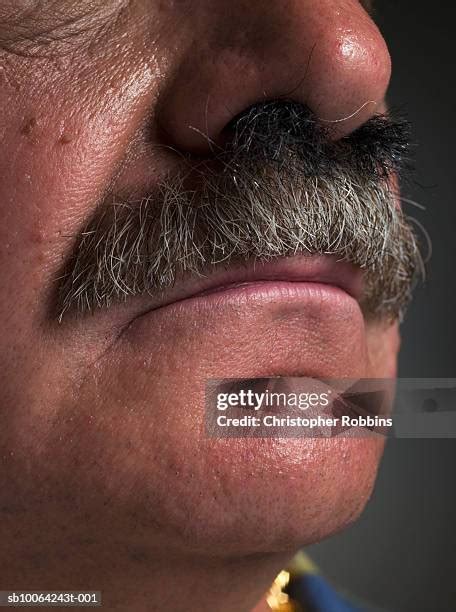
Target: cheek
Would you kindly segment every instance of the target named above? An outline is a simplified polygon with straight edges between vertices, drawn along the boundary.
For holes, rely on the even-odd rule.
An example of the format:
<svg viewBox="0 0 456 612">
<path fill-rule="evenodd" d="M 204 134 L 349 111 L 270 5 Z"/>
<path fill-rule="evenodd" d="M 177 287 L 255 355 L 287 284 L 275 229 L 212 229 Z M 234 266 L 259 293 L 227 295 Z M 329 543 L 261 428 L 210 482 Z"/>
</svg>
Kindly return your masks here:
<svg viewBox="0 0 456 612">
<path fill-rule="evenodd" d="M 98 55 L 89 56 L 82 49 L 75 58 L 64 56 L 60 62 L 34 58 L 9 58 L 5 65 L 5 85 L 0 92 L 2 152 L 0 163 L 0 211 L 2 218 L 0 233 L 0 276 L 3 285 L 18 294 L 17 304 L 25 306 L 21 313 L 24 323 L 36 306 L 41 306 L 40 316 L 46 315 L 44 300 L 49 297 L 52 281 L 60 272 L 62 254 L 68 252 L 76 235 L 102 197 L 121 163 L 128 145 L 143 119 L 146 107 L 152 107 L 160 76 L 157 56 L 137 52 L 133 42 L 125 43 L 124 53 L 113 54 L 114 42 L 100 47 Z"/>
</svg>

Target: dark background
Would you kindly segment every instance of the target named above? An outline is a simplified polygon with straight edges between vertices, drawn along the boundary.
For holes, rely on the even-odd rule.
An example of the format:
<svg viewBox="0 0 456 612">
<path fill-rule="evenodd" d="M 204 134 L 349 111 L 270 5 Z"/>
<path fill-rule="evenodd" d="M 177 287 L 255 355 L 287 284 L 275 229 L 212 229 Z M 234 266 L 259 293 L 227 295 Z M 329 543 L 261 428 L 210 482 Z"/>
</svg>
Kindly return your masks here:
<svg viewBox="0 0 456 612">
<path fill-rule="evenodd" d="M 456 166 L 455 162 L 456 118 L 456 46 L 454 1 L 377 0 L 376 19 L 389 45 L 393 61 L 393 77 L 389 94 L 389 105 L 406 112 L 414 127 L 414 139 L 417 144 L 415 179 L 402 190 L 404 195 L 426 206 L 424 213 L 407 204 L 404 209 L 424 224 L 432 239 L 433 249 L 426 285 L 418 291 L 403 328 L 403 344 L 399 375 L 407 377 L 456 377 L 456 276 L 453 269 L 456 259 Z M 309 553 L 334 583 L 391 612 L 456 612 L 456 439 L 393 439 L 388 442 L 375 493 L 361 520 L 344 533 L 309 549 Z"/>
</svg>

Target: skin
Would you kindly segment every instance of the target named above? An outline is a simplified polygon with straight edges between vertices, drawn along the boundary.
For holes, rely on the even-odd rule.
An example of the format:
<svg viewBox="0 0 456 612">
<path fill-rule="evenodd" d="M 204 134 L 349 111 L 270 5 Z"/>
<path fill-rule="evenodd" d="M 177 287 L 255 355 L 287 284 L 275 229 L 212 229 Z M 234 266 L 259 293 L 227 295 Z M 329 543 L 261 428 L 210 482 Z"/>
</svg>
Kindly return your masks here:
<svg viewBox="0 0 456 612">
<path fill-rule="evenodd" d="M 181 163 L 180 151 L 209 157 L 207 137 L 223 144 L 223 127 L 238 113 L 258 100 L 286 95 L 308 105 L 322 119 L 336 122 L 336 138 L 348 133 L 381 110 L 390 75 L 390 57 L 378 30 L 358 0 L 289 0 L 285 3 L 201 0 L 83 2 L 35 2 L 0 0 L 0 130 L 3 153 L 0 159 L 0 278 L 2 283 L 0 357 L 2 427 L 0 431 L 1 589 L 102 589 L 106 610 L 189 610 L 188 602 L 201 611 L 253 610 L 278 571 L 300 546 L 315 542 L 345 527 L 359 515 L 371 492 L 383 443 L 376 439 L 302 440 L 209 440 L 202 425 L 205 380 L 211 377 L 254 377 L 259 376 L 394 377 L 399 341 L 397 324 L 364 321 L 355 301 L 340 293 L 332 300 L 317 288 L 306 297 L 283 298 L 270 291 L 257 300 L 234 294 L 230 299 L 180 302 L 141 316 L 136 300 L 82 319 L 70 319 L 59 325 L 52 315 L 55 281 L 81 227 L 104 197 L 113 192 L 140 196 Z"/>
</svg>

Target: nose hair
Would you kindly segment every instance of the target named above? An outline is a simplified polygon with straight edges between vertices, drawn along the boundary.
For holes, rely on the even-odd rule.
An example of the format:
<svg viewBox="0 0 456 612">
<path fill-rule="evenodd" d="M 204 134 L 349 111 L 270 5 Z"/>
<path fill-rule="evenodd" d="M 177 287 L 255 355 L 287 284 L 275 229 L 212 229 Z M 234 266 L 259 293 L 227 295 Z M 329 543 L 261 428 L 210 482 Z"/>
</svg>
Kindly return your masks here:
<svg viewBox="0 0 456 612">
<path fill-rule="evenodd" d="M 188 16 L 182 27 L 192 32 L 188 45 L 169 85 L 163 92 L 158 105 L 158 121 L 168 141 L 179 150 L 202 155 L 210 154 L 214 146 L 223 142 L 225 128 L 233 118 L 255 103 L 267 100 L 284 98 L 305 104 L 324 123 L 333 128 L 334 137 L 342 137 L 358 127 L 374 114 L 381 111 L 391 72 L 390 56 L 383 37 L 358 0 L 251 0 L 247 2 L 243 0 L 205 0 L 197 3 L 198 10 Z"/>
</svg>

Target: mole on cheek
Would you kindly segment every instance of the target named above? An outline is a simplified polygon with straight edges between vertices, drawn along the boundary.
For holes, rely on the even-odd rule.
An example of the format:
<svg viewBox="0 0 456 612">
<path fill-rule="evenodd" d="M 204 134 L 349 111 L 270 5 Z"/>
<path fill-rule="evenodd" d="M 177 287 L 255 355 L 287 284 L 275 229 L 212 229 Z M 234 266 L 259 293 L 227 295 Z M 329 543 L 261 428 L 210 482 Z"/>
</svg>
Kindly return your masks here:
<svg viewBox="0 0 456 612">
<path fill-rule="evenodd" d="M 38 143 L 38 138 L 36 133 L 36 129 L 38 125 L 37 119 L 35 117 L 31 117 L 26 120 L 22 126 L 20 131 L 22 135 L 26 136 L 29 141 L 33 144 Z"/>
</svg>

